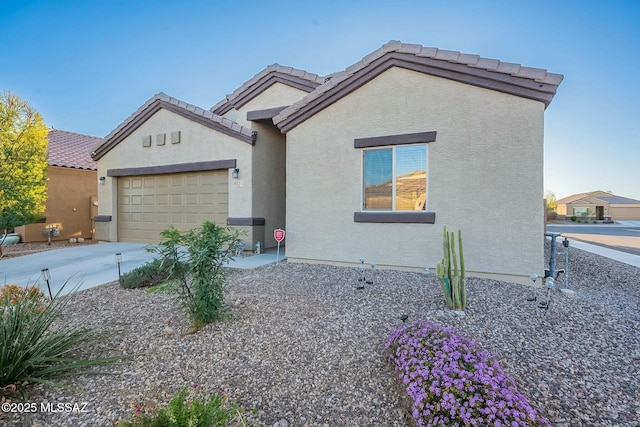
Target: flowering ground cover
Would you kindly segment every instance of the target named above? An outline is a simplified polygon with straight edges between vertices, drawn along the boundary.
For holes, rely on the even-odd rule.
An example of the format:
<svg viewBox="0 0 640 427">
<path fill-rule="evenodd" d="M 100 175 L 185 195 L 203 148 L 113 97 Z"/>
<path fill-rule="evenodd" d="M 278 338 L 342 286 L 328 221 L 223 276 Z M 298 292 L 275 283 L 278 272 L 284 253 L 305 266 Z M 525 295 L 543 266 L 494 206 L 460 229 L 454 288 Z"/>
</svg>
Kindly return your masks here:
<svg viewBox="0 0 640 427">
<path fill-rule="evenodd" d="M 456 333 L 452 328 L 420 320 L 401 327 L 390 334 L 386 345 L 390 352 L 390 359 L 401 380 L 412 402 L 412 415 L 418 426 L 551 426 L 547 419 L 542 418 L 517 389 L 513 380 L 506 375 L 492 356 L 469 339 Z"/>
</svg>

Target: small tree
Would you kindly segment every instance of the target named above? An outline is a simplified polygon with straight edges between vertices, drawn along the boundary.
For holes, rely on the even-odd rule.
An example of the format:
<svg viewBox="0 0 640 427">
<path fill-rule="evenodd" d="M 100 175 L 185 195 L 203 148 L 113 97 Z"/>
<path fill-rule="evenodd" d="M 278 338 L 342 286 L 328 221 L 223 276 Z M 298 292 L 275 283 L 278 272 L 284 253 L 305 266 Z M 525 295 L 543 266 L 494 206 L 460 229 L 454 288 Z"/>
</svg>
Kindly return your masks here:
<svg viewBox="0 0 640 427">
<path fill-rule="evenodd" d="M 557 200 L 555 192 L 551 191 L 547 191 L 545 195 L 546 203 L 547 207 L 547 211 L 551 212 L 555 212 L 557 209 Z"/>
<path fill-rule="evenodd" d="M 34 222 L 43 214 L 46 200 L 47 176 L 47 143 L 48 130 L 40 114 L 31 108 L 29 104 L 10 92 L 2 92 L 0 97 L 0 230 L 4 230 L 4 235 L 0 242 L 0 257 L 2 254 L 1 245 L 6 237 L 7 232 L 17 226 Z"/>
<path fill-rule="evenodd" d="M 225 267 L 229 260 L 233 258 L 234 249 L 240 241 L 239 232 L 226 227 L 222 227 L 210 221 L 205 221 L 201 227 L 182 232 L 172 226 L 160 233 L 164 240 L 156 247 L 150 248 L 149 251 L 159 254 L 162 263 L 162 267 L 168 274 L 168 281 L 156 289 L 160 291 L 168 291 L 176 294 L 187 312 L 196 330 L 207 324 L 216 320 L 222 316 L 224 310 L 223 301 L 224 286 L 227 272 Z"/>
</svg>

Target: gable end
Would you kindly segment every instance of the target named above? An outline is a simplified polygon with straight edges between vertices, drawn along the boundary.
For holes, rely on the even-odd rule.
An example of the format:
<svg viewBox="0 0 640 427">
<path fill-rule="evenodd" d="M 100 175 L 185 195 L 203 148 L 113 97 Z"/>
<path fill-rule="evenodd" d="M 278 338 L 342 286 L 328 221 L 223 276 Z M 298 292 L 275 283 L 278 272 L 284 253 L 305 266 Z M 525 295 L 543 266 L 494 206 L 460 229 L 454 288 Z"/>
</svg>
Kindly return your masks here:
<svg viewBox="0 0 640 427">
<path fill-rule="evenodd" d="M 558 85 L 504 73 L 471 66 L 461 63 L 457 63 L 399 52 L 389 52 L 373 61 L 351 75 L 344 73 L 339 73 L 322 86 L 277 116 L 274 121 L 283 133 L 287 132 L 325 108 L 364 85 L 392 67 L 397 67 L 480 87 L 530 99 L 541 102 L 548 106 L 556 92 Z"/>
</svg>

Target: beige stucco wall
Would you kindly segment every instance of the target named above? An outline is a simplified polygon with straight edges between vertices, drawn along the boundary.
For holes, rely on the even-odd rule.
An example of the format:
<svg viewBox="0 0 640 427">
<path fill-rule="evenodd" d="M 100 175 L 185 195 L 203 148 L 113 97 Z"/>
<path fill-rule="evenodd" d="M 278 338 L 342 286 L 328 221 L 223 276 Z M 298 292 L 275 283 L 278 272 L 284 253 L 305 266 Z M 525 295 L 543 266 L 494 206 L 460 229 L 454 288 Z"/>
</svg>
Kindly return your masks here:
<svg viewBox="0 0 640 427">
<path fill-rule="evenodd" d="M 252 145 L 194 122 L 162 108 L 98 161 L 98 177 L 106 176 L 105 184 L 98 185 L 99 215 L 112 215 L 111 223 L 96 223 L 96 238 L 102 240 L 117 241 L 117 178 L 107 176 L 107 170 L 131 167 L 144 167 L 208 161 L 237 159 L 237 167 L 242 170 L 241 182 L 234 183 L 229 169 L 229 217 L 252 217 Z M 181 143 L 171 144 L 170 136 L 173 131 L 181 131 Z M 167 143 L 162 146 L 156 145 L 156 134 L 166 133 Z M 152 135 L 152 147 L 143 147 L 141 138 L 145 135 Z"/>
<path fill-rule="evenodd" d="M 249 127 L 258 132 L 258 136 L 254 148 L 252 174 L 254 178 L 252 201 L 253 216 L 265 218 L 265 225 L 263 229 L 264 240 L 261 242 L 268 248 L 278 245 L 273 236 L 273 231 L 277 228 L 286 229 L 286 214 L 285 210 L 286 188 L 286 149 L 285 136 L 272 124 L 252 122 L 246 120 L 247 112 L 291 105 L 307 94 L 303 91 L 280 83 L 275 83 L 237 110 L 232 110 L 224 115 L 244 126 Z"/>
<path fill-rule="evenodd" d="M 49 166 L 48 171 L 47 197 L 45 215 L 46 223 L 31 224 L 20 227 L 15 231 L 22 235 L 22 242 L 30 242 L 47 241 L 48 237 L 44 232 L 46 226 L 58 226 L 61 234 L 51 240 L 67 240 L 71 238 L 78 238 L 91 239 L 93 235 L 92 220 L 95 208 L 91 205 L 97 193 L 97 174 L 95 170 L 76 169 L 63 167 Z"/>
<path fill-rule="evenodd" d="M 508 278 L 528 283 L 530 273 L 542 274 L 544 269 L 543 250 L 544 215 L 543 200 L 543 125 L 544 107 L 542 103 L 398 68 L 392 68 L 360 88 L 291 130 L 287 135 L 287 256 L 290 261 L 357 263 L 361 256 L 384 267 L 416 269 L 433 268 L 442 256 L 442 226 L 463 230 L 466 267 L 471 274 Z M 354 149 L 353 139 L 437 130 L 437 141 L 428 144 L 428 190 L 427 210 L 436 213 L 436 224 L 390 224 L 354 223 L 353 215 L 362 207 L 362 149 Z"/>
<path fill-rule="evenodd" d="M 640 204 L 638 205 L 611 205 L 609 209 L 609 215 L 614 220 L 640 220 Z"/>
</svg>

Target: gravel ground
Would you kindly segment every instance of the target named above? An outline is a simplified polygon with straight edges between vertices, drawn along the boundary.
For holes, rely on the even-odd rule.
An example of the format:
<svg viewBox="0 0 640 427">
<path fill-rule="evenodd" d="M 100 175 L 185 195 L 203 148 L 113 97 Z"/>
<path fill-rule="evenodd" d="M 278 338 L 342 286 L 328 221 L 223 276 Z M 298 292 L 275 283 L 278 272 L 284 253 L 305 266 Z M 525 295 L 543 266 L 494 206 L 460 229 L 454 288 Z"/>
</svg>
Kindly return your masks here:
<svg viewBox="0 0 640 427">
<path fill-rule="evenodd" d="M 87 403 L 86 413 L 37 413 L 30 418 L 0 413 L 0 425 L 109 426 L 130 415 L 136 406 L 148 411 L 167 402 L 178 388 L 195 385 L 206 390 L 224 390 L 248 410 L 252 424 L 263 426 L 408 426 L 407 403 L 386 358 L 384 342 L 389 332 L 401 324 L 400 315 L 438 321 L 458 329 L 493 353 L 524 394 L 556 426 L 640 426 L 640 269 L 572 248 L 571 253 L 571 288 L 577 292 L 574 300 L 554 292 L 546 317 L 536 313 L 535 303 L 526 301 L 535 291 L 530 287 L 484 279 L 468 279 L 468 307 L 464 317 L 442 311 L 443 299 L 437 277 L 397 271 L 378 271 L 373 285 L 356 291 L 357 269 L 282 263 L 253 270 L 234 272 L 229 281 L 227 299 L 229 318 L 189 335 L 189 323 L 166 295 L 146 294 L 144 290 L 123 290 L 115 282 L 74 294 L 66 321 L 78 322 L 111 334 L 93 350 L 94 354 L 121 353 L 137 355 L 120 365 L 107 368 L 111 375 L 81 375 L 66 382 L 80 390 L 75 392 L 49 387 L 35 387 L 29 402 Z"/>
</svg>

